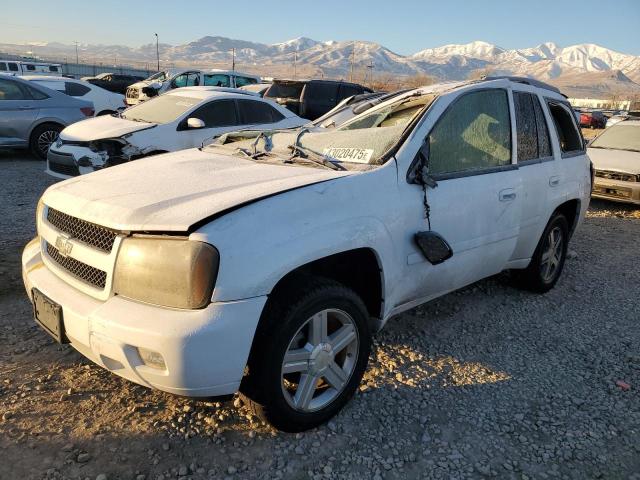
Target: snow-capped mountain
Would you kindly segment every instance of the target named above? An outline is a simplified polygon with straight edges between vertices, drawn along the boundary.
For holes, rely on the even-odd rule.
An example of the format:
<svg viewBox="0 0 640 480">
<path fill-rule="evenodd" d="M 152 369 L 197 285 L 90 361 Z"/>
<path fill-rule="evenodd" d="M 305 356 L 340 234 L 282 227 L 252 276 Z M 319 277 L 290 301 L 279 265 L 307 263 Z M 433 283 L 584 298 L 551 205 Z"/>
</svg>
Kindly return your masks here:
<svg viewBox="0 0 640 480">
<path fill-rule="evenodd" d="M 600 74 L 598 82 L 617 88 L 635 89 L 640 81 L 640 57 L 617 52 L 595 44 L 581 44 L 564 47 L 548 42 L 531 48 L 507 49 L 482 41 L 428 48 L 407 56 L 400 55 L 377 43 L 361 41 L 317 41 L 304 36 L 272 45 L 217 36 L 207 36 L 182 45 L 160 44 L 161 60 L 179 66 L 230 67 L 233 49 L 237 67 L 257 73 L 277 72 L 281 76 L 292 75 L 294 58 L 299 69 L 329 77 L 348 77 L 352 69 L 360 79 L 365 72 L 396 77 L 415 75 L 429 75 L 441 80 L 460 80 L 483 74 L 509 74 L 529 76 L 560 84 L 563 78 L 570 78 L 572 84 L 583 82 L 585 86 L 589 85 L 588 74 Z M 138 63 L 155 61 L 155 43 L 134 48 L 118 45 L 80 45 L 80 56 L 88 59 Z M 71 59 L 75 56 L 75 46 L 49 42 L 33 48 L 37 54 L 65 56 Z M 16 53 L 26 47 L 15 45 L 0 45 L 0 50 Z"/>
</svg>

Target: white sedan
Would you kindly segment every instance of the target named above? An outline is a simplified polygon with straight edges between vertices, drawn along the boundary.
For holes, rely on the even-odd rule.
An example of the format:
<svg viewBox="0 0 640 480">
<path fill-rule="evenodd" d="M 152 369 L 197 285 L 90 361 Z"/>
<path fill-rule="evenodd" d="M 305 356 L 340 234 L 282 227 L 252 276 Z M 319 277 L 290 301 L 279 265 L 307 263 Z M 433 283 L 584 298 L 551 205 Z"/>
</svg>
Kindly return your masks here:
<svg viewBox="0 0 640 480">
<path fill-rule="evenodd" d="M 22 78 L 73 97 L 89 101 L 93 103 L 96 116 L 107 115 L 112 114 L 127 107 L 123 95 L 109 91 L 85 81 L 65 77 L 53 76 L 34 75 L 32 76 L 23 76 Z"/>
<path fill-rule="evenodd" d="M 594 186 L 592 196 L 599 198 L 633 204 L 640 206 L 640 120 L 627 120 L 618 123 L 607 129 L 597 137 L 589 144 L 588 153 L 595 170 Z"/>
<path fill-rule="evenodd" d="M 95 118 L 73 124 L 62 131 L 56 143 L 52 145 L 48 153 L 46 172 L 54 177 L 67 178 L 91 172 L 139 158 L 189 148 L 198 147 L 224 133 L 241 129 L 283 129 L 299 127 L 307 122 L 282 106 L 254 95 L 234 89 L 210 87 L 187 87 L 175 90 L 129 108 L 120 114 Z"/>
</svg>

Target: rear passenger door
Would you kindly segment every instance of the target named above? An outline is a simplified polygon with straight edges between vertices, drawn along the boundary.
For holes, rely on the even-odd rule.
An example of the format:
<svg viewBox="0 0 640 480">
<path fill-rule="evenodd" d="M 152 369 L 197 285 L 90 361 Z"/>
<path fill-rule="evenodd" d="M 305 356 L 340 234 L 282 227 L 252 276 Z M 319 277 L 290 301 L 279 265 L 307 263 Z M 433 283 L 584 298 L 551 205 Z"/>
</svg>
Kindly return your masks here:
<svg viewBox="0 0 640 480">
<path fill-rule="evenodd" d="M 515 117 L 516 131 L 516 152 L 517 162 L 521 172 L 523 189 L 522 218 L 520 228 L 520 236 L 513 255 L 512 260 L 525 260 L 531 257 L 550 215 L 548 206 L 551 202 L 553 190 L 557 185 L 557 167 L 553 153 L 544 99 L 532 90 L 515 90 L 512 92 Z"/>
</svg>

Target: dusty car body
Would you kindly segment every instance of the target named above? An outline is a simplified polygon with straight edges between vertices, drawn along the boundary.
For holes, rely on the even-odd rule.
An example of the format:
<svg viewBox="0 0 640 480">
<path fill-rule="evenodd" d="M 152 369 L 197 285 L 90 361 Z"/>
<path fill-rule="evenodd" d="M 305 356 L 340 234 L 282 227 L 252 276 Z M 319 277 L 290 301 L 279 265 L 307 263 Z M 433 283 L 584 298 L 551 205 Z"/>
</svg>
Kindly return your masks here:
<svg viewBox="0 0 640 480">
<path fill-rule="evenodd" d="M 37 236 L 23 251 L 24 286 L 35 306 L 37 322 L 60 342 L 68 342 L 85 356 L 114 373 L 141 384 L 181 395 L 204 397 L 233 394 L 239 390 L 258 415 L 284 431 L 310 429 L 335 415 L 354 393 L 367 366 L 372 335 L 394 315 L 502 270 L 512 270 L 522 285 L 542 293 L 553 287 L 561 274 L 571 234 L 585 216 L 591 187 L 590 163 L 569 104 L 557 90 L 530 80 L 500 78 L 483 81 L 433 85 L 401 94 L 370 109 L 337 128 L 320 131 L 263 132 L 236 142 L 231 134 L 206 147 L 164 155 L 162 163 L 147 159 L 54 185 L 44 193 L 37 211 Z"/>
<path fill-rule="evenodd" d="M 595 178 L 592 196 L 599 198 L 620 202 L 640 205 L 640 120 L 625 120 L 610 127 L 592 141 L 589 145 L 588 152 L 595 168 Z"/>
<path fill-rule="evenodd" d="M 62 131 L 58 139 L 48 152 L 46 173 L 59 178 L 67 178 L 91 172 L 147 156 L 199 146 L 226 132 L 243 128 L 292 128 L 302 125 L 305 121 L 283 107 L 251 94 L 234 89 L 211 87 L 187 87 L 174 90 L 131 108 L 117 115 L 103 116 L 74 125 Z"/>
</svg>

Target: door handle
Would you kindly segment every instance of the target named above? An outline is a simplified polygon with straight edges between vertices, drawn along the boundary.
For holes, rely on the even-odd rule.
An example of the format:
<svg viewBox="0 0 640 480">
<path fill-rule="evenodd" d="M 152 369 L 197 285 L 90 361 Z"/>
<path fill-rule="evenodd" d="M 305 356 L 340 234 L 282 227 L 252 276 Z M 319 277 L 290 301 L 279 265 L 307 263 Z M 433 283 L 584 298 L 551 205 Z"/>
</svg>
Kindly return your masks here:
<svg viewBox="0 0 640 480">
<path fill-rule="evenodd" d="M 515 200 L 516 196 L 516 193 L 514 189 L 510 188 L 502 190 L 499 193 L 499 201 L 503 202 L 507 202 Z"/>
<path fill-rule="evenodd" d="M 560 181 L 560 177 L 558 176 L 553 176 L 549 178 L 549 185 L 552 187 L 559 185 Z"/>
</svg>

